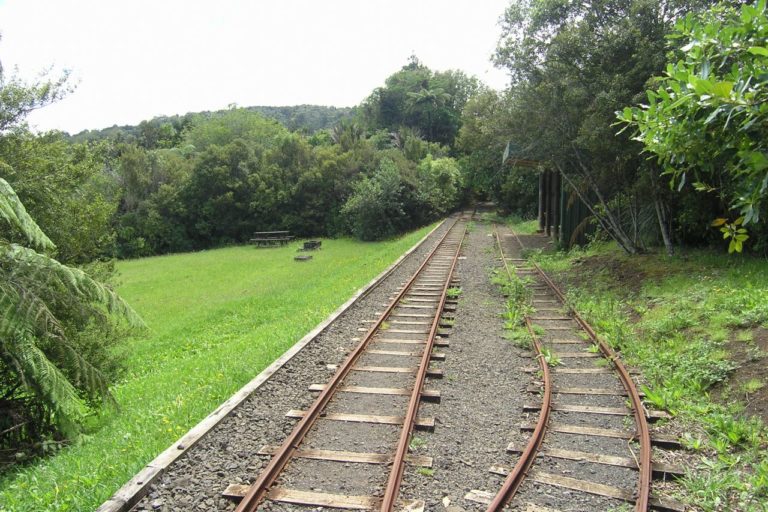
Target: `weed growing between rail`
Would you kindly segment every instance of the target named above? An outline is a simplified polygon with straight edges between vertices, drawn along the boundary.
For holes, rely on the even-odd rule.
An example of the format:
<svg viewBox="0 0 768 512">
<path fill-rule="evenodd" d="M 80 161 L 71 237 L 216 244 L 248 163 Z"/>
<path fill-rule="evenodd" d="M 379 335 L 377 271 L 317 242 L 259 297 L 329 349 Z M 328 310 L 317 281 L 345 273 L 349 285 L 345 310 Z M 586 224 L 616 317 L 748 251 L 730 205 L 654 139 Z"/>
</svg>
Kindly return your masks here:
<svg viewBox="0 0 768 512">
<path fill-rule="evenodd" d="M 505 270 L 497 269 L 492 270 L 490 277 L 492 283 L 498 286 L 505 299 L 505 310 L 502 314 L 504 321 L 505 337 L 518 347 L 524 349 L 532 349 L 532 341 L 524 319 L 534 310 L 531 304 L 532 292 L 528 286 L 531 278 L 520 278 L 515 272 L 515 267 L 510 265 L 510 276 Z"/>
<path fill-rule="evenodd" d="M 744 414 L 744 393 L 757 392 L 765 385 L 765 378 L 749 381 L 737 389 L 729 389 L 725 382 L 736 366 L 728 349 L 731 343 L 752 344 L 751 330 L 768 328 L 768 262 L 697 252 L 674 258 L 659 255 L 625 256 L 613 246 L 596 244 L 586 249 L 551 255 L 533 254 L 545 270 L 566 283 L 568 301 L 627 362 L 642 369 L 646 384 L 643 388 L 647 403 L 674 413 L 688 432 L 681 439 L 689 449 L 701 452 L 700 463 L 682 481 L 688 500 L 705 510 L 763 510 L 768 498 L 768 430 L 760 418 Z M 755 357 L 765 357 L 754 344 Z"/>
<path fill-rule="evenodd" d="M 373 277 L 426 234 L 427 228 L 382 244 L 339 240 L 327 241 L 309 264 L 295 264 L 292 259 L 298 245 L 258 250 L 249 246 L 120 262 L 121 284 L 119 291 L 143 317 L 152 331 L 148 336 L 131 340 L 123 347 L 128 372 L 113 390 L 122 410 L 91 419 L 90 432 L 55 456 L 0 478 L 0 511 L 77 511 L 94 510 L 147 463 L 263 369 Z"/>
</svg>

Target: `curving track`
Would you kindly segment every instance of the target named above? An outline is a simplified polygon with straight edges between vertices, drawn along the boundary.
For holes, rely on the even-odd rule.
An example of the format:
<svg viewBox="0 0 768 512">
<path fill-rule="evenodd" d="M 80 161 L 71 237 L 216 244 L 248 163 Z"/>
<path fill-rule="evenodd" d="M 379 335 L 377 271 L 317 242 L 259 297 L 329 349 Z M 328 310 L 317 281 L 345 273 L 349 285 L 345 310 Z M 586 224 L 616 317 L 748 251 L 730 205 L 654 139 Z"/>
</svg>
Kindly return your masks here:
<svg viewBox="0 0 768 512">
<path fill-rule="evenodd" d="M 513 243 L 524 249 L 523 243 L 514 232 L 500 234 L 497 227 L 496 234 L 498 248 L 507 274 L 527 280 L 535 312 L 525 320 L 532 339 L 541 377 L 542 404 L 528 408 L 540 412 L 528 443 L 487 510 L 497 511 L 509 506 L 518 509 L 522 506 L 516 498 L 531 479 L 536 485 L 632 503 L 637 512 L 659 507 L 660 503 L 651 500 L 650 491 L 652 473 L 650 432 L 646 415 L 639 393 L 629 373 L 611 348 L 598 338 L 592 328 L 575 312 L 563 313 L 566 306 L 564 295 L 538 265 L 519 258 L 509 258 Z M 590 452 L 564 448 L 590 444 L 583 439 L 605 437 L 637 442 L 637 448 L 627 441 L 625 454 Z M 577 477 L 590 474 L 590 466 L 595 464 L 615 466 L 621 485 L 609 485 Z M 543 471 L 541 461 L 549 459 L 576 461 L 581 470 L 578 475 L 566 476 Z M 543 493 L 529 491 L 525 510 L 547 510 L 533 501 Z M 545 352 L 559 358 L 564 364 L 551 367 L 545 360 Z M 633 418 L 633 429 L 622 428 L 622 423 L 607 418 Z"/>
</svg>

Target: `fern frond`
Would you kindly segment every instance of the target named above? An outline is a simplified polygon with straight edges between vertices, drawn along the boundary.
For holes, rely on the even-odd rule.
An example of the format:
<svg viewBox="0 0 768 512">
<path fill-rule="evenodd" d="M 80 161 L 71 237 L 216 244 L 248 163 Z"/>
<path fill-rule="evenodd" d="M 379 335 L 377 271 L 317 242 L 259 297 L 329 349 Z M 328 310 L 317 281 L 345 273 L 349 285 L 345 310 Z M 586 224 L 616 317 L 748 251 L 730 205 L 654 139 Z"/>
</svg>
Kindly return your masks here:
<svg viewBox="0 0 768 512">
<path fill-rule="evenodd" d="M 13 227 L 18 229 L 28 240 L 35 248 L 42 250 L 51 250 L 56 247 L 52 242 L 27 212 L 24 206 L 13 189 L 8 182 L 0 177 L 0 217 Z"/>
<path fill-rule="evenodd" d="M 109 390 L 109 382 L 102 372 L 97 369 L 82 356 L 79 351 L 69 344 L 66 338 L 50 338 L 43 351 L 58 367 L 65 369 L 65 373 L 71 376 L 70 381 L 86 392 L 90 398 L 101 397 L 104 401 L 116 405 L 116 401 Z"/>
<path fill-rule="evenodd" d="M 0 263 L 9 270 L 9 275 L 11 279 L 28 283 L 40 290 L 56 285 L 60 286 L 76 297 L 86 302 L 96 303 L 104 305 L 110 313 L 122 315 L 131 325 L 138 327 L 145 326 L 139 315 L 116 293 L 108 287 L 94 280 L 81 270 L 64 265 L 52 258 L 28 248 L 19 245 L 0 242 Z"/>
<path fill-rule="evenodd" d="M 571 235 L 569 242 L 569 246 L 572 246 L 576 244 L 579 237 L 586 233 L 588 227 L 593 220 L 594 216 L 590 215 L 581 220 L 581 221 L 574 229 Z"/>
<path fill-rule="evenodd" d="M 43 300 L 39 297 L 19 284 L 5 278 L 0 283 L 0 338 L 10 337 L 20 329 L 29 329 L 38 336 L 47 336 L 51 335 L 58 338 L 64 338 L 64 329 Z M 0 273 L 0 278 L 6 277 Z"/>
<path fill-rule="evenodd" d="M 1 279 L 0 284 L 0 339 L 14 339 L 20 331 L 26 333 L 26 339 L 36 340 L 35 346 L 44 353 L 48 360 L 59 369 L 74 386 L 82 390 L 92 398 L 101 397 L 108 402 L 114 403 L 114 399 L 108 389 L 109 382 L 103 373 L 86 360 L 68 341 L 62 326 L 43 300 L 21 284 L 9 279 Z M 38 365 L 27 365 L 26 369 L 17 363 L 16 368 L 25 385 L 35 393 L 45 389 L 58 389 L 58 382 L 49 382 L 51 371 L 45 371 L 39 374 L 31 373 L 46 367 Z M 0 354 L 4 360 L 14 354 Z M 0 271 L 0 278 L 6 277 Z M 10 348 L 18 348 L 17 344 Z"/>
<path fill-rule="evenodd" d="M 79 396 L 75 387 L 57 367 L 33 341 L 34 337 L 29 332 L 19 331 L 13 337 L 0 339 L 0 356 L 9 367 L 13 368 L 20 378 L 25 386 L 44 398 L 61 414 L 71 420 L 78 420 L 85 416 L 87 410 L 86 406 Z"/>
</svg>

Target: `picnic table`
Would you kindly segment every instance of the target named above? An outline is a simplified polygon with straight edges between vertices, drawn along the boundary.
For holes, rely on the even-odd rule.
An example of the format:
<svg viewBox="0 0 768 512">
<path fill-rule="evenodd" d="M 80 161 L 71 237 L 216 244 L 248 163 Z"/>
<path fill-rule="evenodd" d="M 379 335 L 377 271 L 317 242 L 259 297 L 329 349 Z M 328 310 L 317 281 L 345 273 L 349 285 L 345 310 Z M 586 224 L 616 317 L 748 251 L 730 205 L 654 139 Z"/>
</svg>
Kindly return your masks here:
<svg viewBox="0 0 768 512">
<path fill-rule="evenodd" d="M 258 247 L 270 247 L 280 245 L 284 245 L 291 241 L 294 237 L 289 235 L 289 231 L 266 231 L 264 232 L 255 232 L 250 240 L 250 243 L 254 244 Z"/>
</svg>

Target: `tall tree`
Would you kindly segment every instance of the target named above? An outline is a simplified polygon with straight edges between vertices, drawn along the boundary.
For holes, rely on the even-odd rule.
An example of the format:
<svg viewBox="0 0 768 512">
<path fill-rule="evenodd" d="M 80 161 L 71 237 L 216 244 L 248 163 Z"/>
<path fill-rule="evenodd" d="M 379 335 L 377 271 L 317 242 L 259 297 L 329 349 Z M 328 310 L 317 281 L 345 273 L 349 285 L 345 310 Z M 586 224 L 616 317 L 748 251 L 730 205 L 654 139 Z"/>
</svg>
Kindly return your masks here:
<svg viewBox="0 0 768 512">
<path fill-rule="evenodd" d="M 359 109 L 360 115 L 367 128 L 373 131 L 383 129 L 393 132 L 402 127 L 416 129 L 429 141 L 448 145 L 452 145 L 460 127 L 461 112 L 467 102 L 480 88 L 479 81 L 458 71 L 434 72 L 412 55 L 407 65 L 386 79 L 384 87 L 377 88 L 363 103 Z"/>
<path fill-rule="evenodd" d="M 715 223 L 729 240 L 729 251 L 740 251 L 748 236 L 743 225 L 766 223 L 765 215 L 768 210 L 768 83 L 768 17 L 765 0 L 755 5 L 743 5 L 738 9 L 725 4 L 712 9 L 700 17 L 688 16 L 677 23 L 674 40 L 681 49 L 673 54 L 663 76 L 657 79 L 658 87 L 648 91 L 648 104 L 641 107 L 626 107 L 619 116 L 622 121 L 629 123 L 637 129 L 636 139 L 643 143 L 645 150 L 656 155 L 661 166 L 677 188 L 683 189 L 689 181 L 699 193 L 715 193 L 722 203 L 722 213 L 731 219 L 722 218 Z"/>
<path fill-rule="evenodd" d="M 659 2 L 647 0 L 602 0 L 598 2 L 549 2 L 541 0 L 527 0 L 511 4 L 503 17 L 503 30 L 495 58 L 497 64 L 510 70 L 515 107 L 513 141 L 531 158 L 547 161 L 558 170 L 591 209 L 596 219 L 627 252 L 636 253 L 643 245 L 642 234 L 638 229 L 638 218 L 654 214 L 654 206 L 637 199 L 658 194 L 652 187 L 655 182 L 641 177 L 652 171 L 639 156 L 640 148 L 625 134 L 617 137 L 613 113 L 641 94 L 648 79 L 663 67 L 665 38 L 677 16 L 692 8 L 693 2 L 673 0 Z"/>
</svg>

